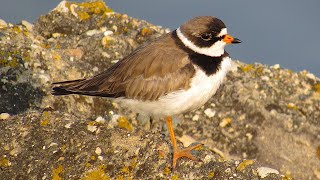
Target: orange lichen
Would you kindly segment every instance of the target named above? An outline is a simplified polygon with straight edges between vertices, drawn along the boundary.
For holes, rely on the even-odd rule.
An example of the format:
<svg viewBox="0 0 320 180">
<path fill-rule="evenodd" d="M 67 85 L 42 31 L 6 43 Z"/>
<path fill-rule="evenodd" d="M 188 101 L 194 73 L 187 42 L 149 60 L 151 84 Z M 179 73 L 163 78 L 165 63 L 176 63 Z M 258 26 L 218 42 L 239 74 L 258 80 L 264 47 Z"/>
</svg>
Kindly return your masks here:
<svg viewBox="0 0 320 180">
<path fill-rule="evenodd" d="M 320 160 L 320 144 L 317 148 L 316 153 L 317 158 Z"/>
</svg>

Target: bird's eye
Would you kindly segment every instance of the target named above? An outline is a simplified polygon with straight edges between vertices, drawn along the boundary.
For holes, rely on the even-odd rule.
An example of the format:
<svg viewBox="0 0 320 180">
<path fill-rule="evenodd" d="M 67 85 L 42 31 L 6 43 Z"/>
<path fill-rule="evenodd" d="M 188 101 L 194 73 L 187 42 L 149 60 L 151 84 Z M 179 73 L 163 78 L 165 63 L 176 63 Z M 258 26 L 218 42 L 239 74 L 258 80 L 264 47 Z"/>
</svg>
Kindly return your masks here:
<svg viewBox="0 0 320 180">
<path fill-rule="evenodd" d="M 203 41 L 208 41 L 212 39 L 212 34 L 210 33 L 205 33 L 201 35 L 201 39 L 205 40 Z"/>
</svg>

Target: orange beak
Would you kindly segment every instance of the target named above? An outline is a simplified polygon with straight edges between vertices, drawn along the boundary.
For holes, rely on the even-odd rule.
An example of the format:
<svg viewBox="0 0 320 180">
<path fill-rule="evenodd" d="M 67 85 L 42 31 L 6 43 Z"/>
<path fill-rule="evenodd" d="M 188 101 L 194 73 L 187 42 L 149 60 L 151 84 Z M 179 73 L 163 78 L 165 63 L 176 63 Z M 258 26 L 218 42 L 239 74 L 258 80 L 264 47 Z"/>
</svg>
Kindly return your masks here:
<svg viewBox="0 0 320 180">
<path fill-rule="evenodd" d="M 231 36 L 231 35 L 228 34 L 224 36 L 223 41 L 227 43 L 225 44 L 234 44 L 241 43 L 241 40 L 238 39 Z"/>
</svg>

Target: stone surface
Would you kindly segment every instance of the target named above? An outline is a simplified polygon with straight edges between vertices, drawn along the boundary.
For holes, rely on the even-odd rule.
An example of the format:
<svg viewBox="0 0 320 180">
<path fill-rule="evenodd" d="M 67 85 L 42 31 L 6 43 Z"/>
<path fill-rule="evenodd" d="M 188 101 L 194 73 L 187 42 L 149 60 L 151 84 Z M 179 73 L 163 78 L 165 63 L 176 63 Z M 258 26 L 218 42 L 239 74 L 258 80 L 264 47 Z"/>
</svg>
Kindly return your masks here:
<svg viewBox="0 0 320 180">
<path fill-rule="evenodd" d="M 206 145 L 193 152 L 203 162 L 195 162 L 183 159 L 178 161 L 178 168 L 174 171 L 170 170 L 171 148 L 167 134 L 163 129 L 164 121 L 155 119 L 153 123 L 141 120 L 134 114 L 103 98 L 80 96 L 76 95 L 55 97 L 50 94 L 51 82 L 89 77 L 107 69 L 111 65 L 127 55 L 140 45 L 159 36 L 168 31 L 158 26 L 114 12 L 101 1 L 78 3 L 63 1 L 52 11 L 40 17 L 33 25 L 29 23 L 0 27 L 0 113 L 9 113 L 10 117 L 0 122 L 0 178 L 5 179 L 89 179 L 95 177 L 107 179 L 123 178 L 194 179 L 260 179 L 258 171 L 261 167 L 273 169 L 280 174 L 267 173 L 265 179 L 319 179 L 320 155 L 320 83 L 319 78 L 306 71 L 296 72 L 281 68 L 280 64 L 270 67 L 260 64 L 246 64 L 236 61 L 238 68 L 229 74 L 222 86 L 209 102 L 198 110 L 181 115 L 179 123 L 175 129 L 178 139 L 179 146 L 196 142 Z"/>
</svg>

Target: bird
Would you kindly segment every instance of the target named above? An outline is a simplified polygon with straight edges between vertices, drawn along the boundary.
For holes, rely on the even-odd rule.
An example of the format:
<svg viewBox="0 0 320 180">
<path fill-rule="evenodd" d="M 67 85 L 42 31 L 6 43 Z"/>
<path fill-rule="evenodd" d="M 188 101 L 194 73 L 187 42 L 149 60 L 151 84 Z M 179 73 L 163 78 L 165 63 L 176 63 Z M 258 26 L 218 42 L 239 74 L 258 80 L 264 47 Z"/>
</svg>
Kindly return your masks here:
<svg viewBox="0 0 320 180">
<path fill-rule="evenodd" d="M 141 113 L 145 115 L 161 117 L 165 119 L 168 129 L 173 152 L 172 159 L 172 169 L 176 168 L 177 160 L 185 156 L 193 161 L 198 159 L 190 153 L 192 150 L 203 145 L 199 144 L 185 148 L 178 148 L 172 123 L 172 116 L 184 113 L 198 108 L 205 104 L 217 91 L 227 73 L 231 68 L 232 60 L 229 55 L 225 50 L 225 45 L 241 43 L 241 41 L 228 34 L 226 26 L 223 21 L 213 16 L 198 16 L 189 20 L 174 30 L 157 38 L 139 47 L 130 54 L 111 66 L 106 70 L 90 78 L 80 79 L 53 83 L 52 90 L 52 95 L 66 95 L 73 94 L 103 97 L 111 99 L 122 107 L 127 108 L 137 113 Z"/>
</svg>

